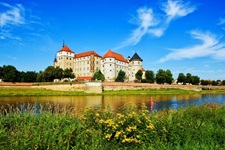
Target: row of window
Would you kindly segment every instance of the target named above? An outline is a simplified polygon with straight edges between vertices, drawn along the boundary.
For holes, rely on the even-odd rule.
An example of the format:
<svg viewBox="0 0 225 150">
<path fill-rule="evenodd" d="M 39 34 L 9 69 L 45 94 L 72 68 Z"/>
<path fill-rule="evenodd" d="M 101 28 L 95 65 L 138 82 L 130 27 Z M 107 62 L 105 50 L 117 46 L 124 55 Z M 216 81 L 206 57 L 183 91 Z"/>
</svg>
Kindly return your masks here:
<svg viewBox="0 0 225 150">
<path fill-rule="evenodd" d="M 75 71 L 85 71 L 86 69 L 86 68 L 81 69 L 83 68 L 76 68 Z M 92 67 L 90 69 L 93 70 L 94 70 L 94 66 L 90 66 Z M 96 71 L 97 70 L 100 68 L 96 67 Z M 88 66 L 87 69 L 88 72 L 89 70 L 89 68 Z"/>
</svg>

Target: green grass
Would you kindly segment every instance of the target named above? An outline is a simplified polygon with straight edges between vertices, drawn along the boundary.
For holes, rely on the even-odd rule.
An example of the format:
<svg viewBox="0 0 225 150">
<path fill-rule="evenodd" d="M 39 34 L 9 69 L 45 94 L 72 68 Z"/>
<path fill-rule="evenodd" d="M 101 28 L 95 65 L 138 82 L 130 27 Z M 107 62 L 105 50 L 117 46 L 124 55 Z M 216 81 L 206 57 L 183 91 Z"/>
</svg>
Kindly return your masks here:
<svg viewBox="0 0 225 150">
<path fill-rule="evenodd" d="M 162 89 L 142 90 L 137 90 L 133 91 L 129 90 L 119 91 L 105 91 L 101 94 L 88 93 L 76 91 L 59 91 L 46 89 L 42 88 L 22 87 L 16 87 L 12 86 L 10 87 L 0 87 L 0 97 L 7 96 L 67 96 L 86 95 L 145 95 L 164 94 L 188 94 L 203 93 L 201 94 L 210 93 L 225 93 L 225 89 L 206 90 L 202 91 L 183 90 L 181 89 Z"/>
<path fill-rule="evenodd" d="M 92 107 L 88 107 L 75 115 L 72 109 L 64 107 L 50 105 L 46 108 L 40 107 L 40 114 L 35 114 L 35 107 L 28 104 L 27 109 L 17 108 L 1 109 L 0 118 L 0 149 L 61 149 L 91 149 L 95 150 L 116 149 L 185 149 L 225 149 L 225 106 L 216 104 L 206 104 L 202 106 L 193 106 L 176 110 L 165 110 L 158 112 L 149 113 L 143 104 L 141 111 L 129 105 L 122 107 L 117 113 L 113 113 L 108 109 L 98 108 L 100 109 L 95 109 Z"/>
</svg>

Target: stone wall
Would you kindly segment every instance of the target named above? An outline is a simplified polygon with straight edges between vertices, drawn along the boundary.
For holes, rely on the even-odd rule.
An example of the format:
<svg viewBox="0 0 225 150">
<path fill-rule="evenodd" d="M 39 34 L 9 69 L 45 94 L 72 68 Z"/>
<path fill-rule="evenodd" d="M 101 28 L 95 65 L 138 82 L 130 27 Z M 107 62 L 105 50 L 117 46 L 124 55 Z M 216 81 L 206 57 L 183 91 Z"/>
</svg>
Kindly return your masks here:
<svg viewBox="0 0 225 150">
<path fill-rule="evenodd" d="M 189 90 L 202 91 L 201 86 L 189 85 L 166 85 L 168 84 L 162 85 L 155 84 L 141 83 L 103 83 L 103 90 L 106 91 L 111 91 L 128 90 L 139 90 L 156 89 L 180 89 Z"/>
<path fill-rule="evenodd" d="M 87 83 L 79 84 L 60 84 L 46 85 L 32 86 L 32 88 L 43 88 L 52 90 L 65 91 L 83 91 L 87 93 L 102 93 L 102 83 L 88 82 Z"/>
</svg>

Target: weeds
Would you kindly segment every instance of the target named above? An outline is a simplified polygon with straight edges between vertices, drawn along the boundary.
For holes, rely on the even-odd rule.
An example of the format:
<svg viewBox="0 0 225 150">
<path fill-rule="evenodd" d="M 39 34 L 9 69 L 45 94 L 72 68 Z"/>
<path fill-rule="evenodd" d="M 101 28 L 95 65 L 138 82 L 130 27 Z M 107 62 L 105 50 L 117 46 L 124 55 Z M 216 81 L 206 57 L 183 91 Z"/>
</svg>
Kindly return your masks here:
<svg viewBox="0 0 225 150">
<path fill-rule="evenodd" d="M 88 107 L 76 114 L 72 107 L 68 106 L 53 105 L 49 104 L 45 107 L 38 105 L 25 104 L 27 105 L 2 107 L 0 111 L 0 149 L 97 149 L 182 149 L 225 149 L 225 106 L 216 104 L 207 104 L 200 106 L 191 106 L 187 108 L 183 108 L 176 110 L 165 110 L 158 112 L 153 112 L 149 113 L 144 104 L 140 110 L 130 105 L 126 105 L 120 109 L 117 113 L 113 113 L 109 108 L 104 109 L 100 108 Z"/>
</svg>

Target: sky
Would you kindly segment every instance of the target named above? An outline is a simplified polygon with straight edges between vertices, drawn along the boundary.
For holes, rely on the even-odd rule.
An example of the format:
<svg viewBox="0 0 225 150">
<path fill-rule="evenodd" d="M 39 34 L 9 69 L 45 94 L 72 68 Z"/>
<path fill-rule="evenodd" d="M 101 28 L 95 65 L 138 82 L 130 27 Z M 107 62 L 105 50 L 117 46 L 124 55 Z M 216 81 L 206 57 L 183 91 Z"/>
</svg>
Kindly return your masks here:
<svg viewBox="0 0 225 150">
<path fill-rule="evenodd" d="M 56 0 L 0 0 L 0 66 L 7 65 L 13 65 L 20 71 L 34 71 L 38 72 L 52 65 L 57 52 L 62 48 L 63 41 L 75 54 L 92 50 L 103 56 L 110 48 L 114 52 L 122 54 L 126 59 L 129 55 L 131 58 L 136 51 L 143 60 L 143 68 L 146 70 L 153 70 L 156 74 L 159 69 L 168 70 L 172 70 L 173 78 L 177 78 L 179 73 L 189 73 L 198 76 L 202 79 L 221 80 L 225 80 L 225 1 L 221 0 L 144 0 L 63 0 L 64 1 Z"/>
</svg>

